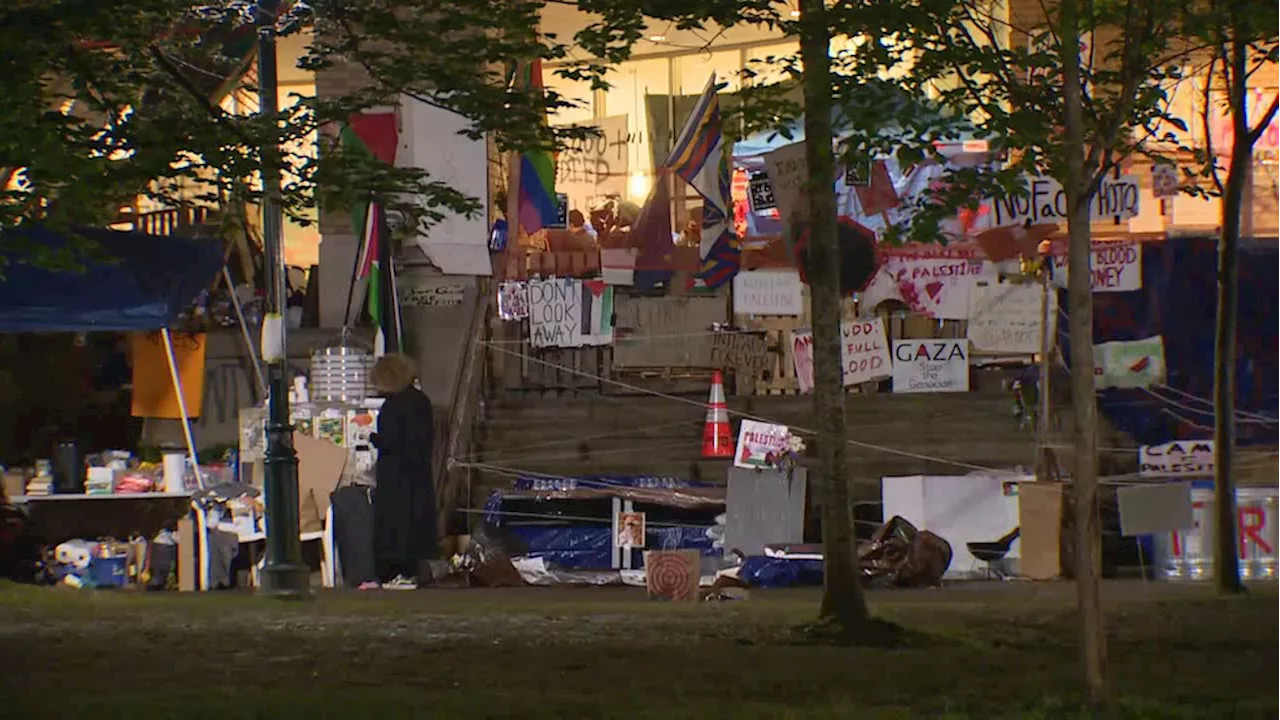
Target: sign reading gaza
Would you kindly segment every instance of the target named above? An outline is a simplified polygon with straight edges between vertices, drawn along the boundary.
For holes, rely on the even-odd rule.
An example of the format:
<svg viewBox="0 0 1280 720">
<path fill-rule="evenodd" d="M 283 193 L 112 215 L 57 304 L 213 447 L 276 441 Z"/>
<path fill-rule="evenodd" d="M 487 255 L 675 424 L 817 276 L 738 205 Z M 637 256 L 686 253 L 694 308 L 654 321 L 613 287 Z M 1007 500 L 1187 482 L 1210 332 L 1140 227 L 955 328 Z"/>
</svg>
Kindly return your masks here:
<svg viewBox="0 0 1280 720">
<path fill-rule="evenodd" d="M 969 386 L 968 339 L 952 340 L 900 340 L 893 343 L 893 393 L 950 392 L 968 392 Z"/>
</svg>

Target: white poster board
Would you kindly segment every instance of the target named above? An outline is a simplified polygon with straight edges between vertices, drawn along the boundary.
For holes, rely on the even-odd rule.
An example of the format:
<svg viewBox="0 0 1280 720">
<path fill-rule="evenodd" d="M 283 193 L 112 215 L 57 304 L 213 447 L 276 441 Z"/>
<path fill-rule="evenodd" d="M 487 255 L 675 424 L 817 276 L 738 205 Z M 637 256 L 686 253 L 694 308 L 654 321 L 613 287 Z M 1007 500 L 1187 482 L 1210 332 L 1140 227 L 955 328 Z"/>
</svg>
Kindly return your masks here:
<svg viewBox="0 0 1280 720">
<path fill-rule="evenodd" d="M 552 279 L 528 282 L 528 295 L 531 345 L 536 348 L 593 346 L 610 344 L 613 339 L 613 288 L 600 281 L 585 282 L 577 279 Z"/>
<path fill-rule="evenodd" d="M 1215 444 L 1213 440 L 1183 440 L 1154 445 L 1142 445 L 1139 450 L 1139 475 L 1145 477 L 1174 477 L 1197 478 L 1213 477 L 1215 470 Z"/>
<path fill-rule="evenodd" d="M 900 300 L 914 312 L 938 319 L 968 319 L 971 290 L 980 277 L 995 277 L 994 266 L 980 259 L 888 256 L 861 296 L 864 304 L 870 308 L 887 299 Z"/>
<path fill-rule="evenodd" d="M 749 420 L 743 420 L 740 426 L 737 449 L 735 453 L 734 466 L 744 468 L 768 468 L 773 467 L 766 460 L 771 453 L 780 453 L 785 450 L 789 432 L 787 426 L 772 424 Z"/>
<path fill-rule="evenodd" d="M 869 320 L 841 323 L 841 342 L 842 384 L 846 387 L 891 377 L 892 372 L 887 335 L 881 318 Z M 811 331 L 806 329 L 792 331 L 790 341 L 792 345 L 794 366 L 799 388 L 803 394 L 813 390 L 813 343 Z"/>
<path fill-rule="evenodd" d="M 737 273 L 733 280 L 733 305 L 735 314 L 756 315 L 777 315 L 798 316 L 804 313 L 803 285 L 796 270 L 760 270 Z"/>
<path fill-rule="evenodd" d="M 936 339 L 932 340 L 898 340 L 893 343 L 893 364 L 892 373 L 894 393 L 968 392 L 969 388 L 969 352 L 967 339 Z"/>
<path fill-rule="evenodd" d="M 1009 283 L 979 282 L 971 289 L 968 328 L 968 335 L 973 352 L 999 354 L 1040 354 L 1042 347 L 1042 305 L 1044 294 L 1042 286 L 1036 283 Z M 1048 295 L 1051 334 L 1056 326 L 1058 292 L 1051 290 Z"/>
<path fill-rule="evenodd" d="M 1142 289 L 1142 255 L 1140 243 L 1115 242 L 1095 242 L 1092 247 L 1091 258 L 1091 283 L 1093 292 L 1124 292 Z M 1067 288 L 1069 266 L 1066 254 L 1053 256 L 1053 278 L 1056 285 L 1061 288 Z"/>
</svg>

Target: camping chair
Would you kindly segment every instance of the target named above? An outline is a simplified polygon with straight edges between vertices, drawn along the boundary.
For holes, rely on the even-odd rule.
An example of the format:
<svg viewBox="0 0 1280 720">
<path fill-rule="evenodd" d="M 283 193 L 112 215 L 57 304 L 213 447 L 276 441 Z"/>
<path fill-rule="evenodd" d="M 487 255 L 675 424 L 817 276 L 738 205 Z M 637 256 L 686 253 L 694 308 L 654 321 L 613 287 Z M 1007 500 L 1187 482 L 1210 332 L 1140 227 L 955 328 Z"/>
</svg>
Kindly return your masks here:
<svg viewBox="0 0 1280 720">
<path fill-rule="evenodd" d="M 1013 543 L 1020 536 L 1020 527 L 1015 527 L 1013 530 L 994 542 L 970 542 L 965 545 L 972 556 L 985 564 L 985 577 L 1003 580 L 1011 579 L 1004 566 L 1004 559 L 1010 550 Z"/>
<path fill-rule="evenodd" d="M 321 552 L 320 557 L 322 586 L 326 588 L 334 587 L 336 574 L 334 566 L 335 553 L 333 531 L 332 507 L 330 506 L 324 518 L 323 530 L 299 533 L 301 543 L 316 541 L 321 542 Z M 200 590 L 211 590 L 208 544 L 208 518 L 205 511 L 196 511 L 199 555 Z M 240 544 L 249 546 L 250 570 L 250 585 L 258 588 L 260 581 L 260 573 L 265 564 L 265 556 L 259 558 L 255 543 L 266 540 L 264 519 L 264 529 L 246 533 L 238 533 Z M 236 532 L 235 526 L 228 524 L 220 524 L 220 529 Z"/>
</svg>

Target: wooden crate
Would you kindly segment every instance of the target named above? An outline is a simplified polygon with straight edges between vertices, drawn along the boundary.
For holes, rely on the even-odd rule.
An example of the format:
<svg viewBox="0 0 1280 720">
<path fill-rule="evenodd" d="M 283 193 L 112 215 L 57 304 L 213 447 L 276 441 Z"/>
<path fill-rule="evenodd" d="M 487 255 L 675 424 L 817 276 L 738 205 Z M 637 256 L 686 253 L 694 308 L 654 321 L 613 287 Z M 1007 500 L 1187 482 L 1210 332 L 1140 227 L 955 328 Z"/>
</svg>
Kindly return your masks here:
<svg viewBox="0 0 1280 720">
<path fill-rule="evenodd" d="M 767 350 L 770 356 L 766 364 L 764 376 L 756 381 L 752 395 L 792 395 L 801 394 L 795 371 L 794 354 L 791 341 L 792 330 L 810 327 L 812 320 L 808 286 L 803 289 L 804 297 L 804 312 L 799 316 L 775 316 L 734 314 L 734 325 L 745 330 L 764 332 Z M 842 321 L 851 320 L 857 317 L 857 304 L 852 298 L 846 298 L 842 303 L 841 315 Z"/>
</svg>

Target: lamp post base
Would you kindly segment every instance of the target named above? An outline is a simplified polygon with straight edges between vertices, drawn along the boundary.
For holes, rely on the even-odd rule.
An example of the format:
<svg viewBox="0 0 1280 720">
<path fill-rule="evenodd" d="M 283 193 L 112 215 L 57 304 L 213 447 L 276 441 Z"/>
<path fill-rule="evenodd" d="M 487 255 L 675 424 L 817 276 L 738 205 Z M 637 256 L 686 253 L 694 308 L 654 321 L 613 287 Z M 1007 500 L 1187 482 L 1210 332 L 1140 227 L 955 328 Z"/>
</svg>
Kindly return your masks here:
<svg viewBox="0 0 1280 720">
<path fill-rule="evenodd" d="M 298 599 L 310 597 L 310 568 L 305 565 L 281 564 L 265 567 L 262 572 L 258 594 L 264 596 L 291 599 Z"/>
</svg>

